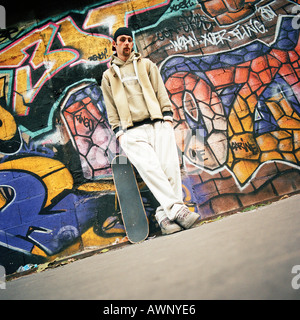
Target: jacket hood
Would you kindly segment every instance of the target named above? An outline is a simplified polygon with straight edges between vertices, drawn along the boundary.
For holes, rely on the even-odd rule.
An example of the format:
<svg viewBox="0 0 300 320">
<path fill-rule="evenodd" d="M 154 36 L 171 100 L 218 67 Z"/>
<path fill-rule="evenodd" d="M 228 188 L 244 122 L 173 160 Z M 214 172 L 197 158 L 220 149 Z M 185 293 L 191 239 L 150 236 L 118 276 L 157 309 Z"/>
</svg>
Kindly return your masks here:
<svg viewBox="0 0 300 320">
<path fill-rule="evenodd" d="M 112 66 L 114 64 L 120 67 L 121 66 L 129 62 L 132 62 L 134 60 L 139 60 L 137 59 L 141 58 L 141 54 L 134 51 L 132 51 L 131 54 L 127 60 L 125 61 L 122 60 L 115 55 L 113 54 L 110 62 L 110 66 Z"/>
</svg>

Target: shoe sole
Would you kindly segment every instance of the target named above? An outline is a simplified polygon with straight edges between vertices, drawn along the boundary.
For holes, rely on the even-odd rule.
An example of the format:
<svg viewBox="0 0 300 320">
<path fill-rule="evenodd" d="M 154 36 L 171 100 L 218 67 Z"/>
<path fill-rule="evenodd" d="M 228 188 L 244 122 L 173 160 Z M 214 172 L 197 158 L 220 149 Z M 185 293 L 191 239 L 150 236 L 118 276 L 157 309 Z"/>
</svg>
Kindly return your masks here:
<svg viewBox="0 0 300 320">
<path fill-rule="evenodd" d="M 182 228 L 178 229 L 175 229 L 175 231 L 166 232 L 162 230 L 162 235 L 168 235 L 173 234 L 179 232 L 183 230 Z"/>
<path fill-rule="evenodd" d="M 185 225 L 182 223 L 180 223 L 177 219 L 176 222 L 177 223 L 183 228 L 186 229 L 190 229 L 196 222 L 200 217 L 199 215 L 198 217 L 196 217 L 189 222 L 189 224 Z"/>
</svg>

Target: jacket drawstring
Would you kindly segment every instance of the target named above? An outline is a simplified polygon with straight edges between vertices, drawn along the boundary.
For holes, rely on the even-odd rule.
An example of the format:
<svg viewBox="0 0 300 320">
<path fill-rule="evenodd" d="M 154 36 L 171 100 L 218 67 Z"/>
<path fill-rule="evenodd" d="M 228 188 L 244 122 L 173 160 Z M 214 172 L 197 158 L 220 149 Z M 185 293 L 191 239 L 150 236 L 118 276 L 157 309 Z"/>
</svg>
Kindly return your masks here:
<svg viewBox="0 0 300 320">
<path fill-rule="evenodd" d="M 127 81 L 137 80 L 141 87 L 141 84 L 138 73 L 137 64 L 137 60 L 135 57 L 133 60 L 133 64 L 135 75 L 136 76 L 132 76 L 124 77 L 122 78 L 120 71 L 120 69 L 117 65 L 113 63 L 112 66 L 115 72 L 121 81 L 123 83 Z"/>
</svg>

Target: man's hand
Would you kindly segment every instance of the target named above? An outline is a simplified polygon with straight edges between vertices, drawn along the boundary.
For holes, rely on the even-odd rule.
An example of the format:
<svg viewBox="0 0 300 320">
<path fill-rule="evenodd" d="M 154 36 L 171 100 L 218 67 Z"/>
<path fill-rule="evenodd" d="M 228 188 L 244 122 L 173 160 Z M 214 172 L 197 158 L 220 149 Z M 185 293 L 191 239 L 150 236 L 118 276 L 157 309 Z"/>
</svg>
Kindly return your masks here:
<svg viewBox="0 0 300 320">
<path fill-rule="evenodd" d="M 173 122 L 169 120 L 165 120 L 164 122 L 169 123 L 173 128 Z"/>
<path fill-rule="evenodd" d="M 121 141 L 123 138 L 123 134 L 122 134 L 116 139 L 118 140 L 120 145 L 121 145 Z"/>
</svg>

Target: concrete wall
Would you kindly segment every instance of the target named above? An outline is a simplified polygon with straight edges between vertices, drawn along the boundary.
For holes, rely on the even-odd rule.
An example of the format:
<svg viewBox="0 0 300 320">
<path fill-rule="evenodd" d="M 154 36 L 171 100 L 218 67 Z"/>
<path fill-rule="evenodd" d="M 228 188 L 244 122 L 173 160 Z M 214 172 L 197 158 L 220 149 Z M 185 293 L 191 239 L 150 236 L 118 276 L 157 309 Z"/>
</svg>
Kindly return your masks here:
<svg viewBox="0 0 300 320">
<path fill-rule="evenodd" d="M 299 59 L 300 52 L 298 7 L 295 2 L 284 0 L 265 1 L 177 0 L 132 0 L 94 3 L 84 7 L 76 7 L 39 19 L 21 21 L 1 30 L 0 49 L 0 262 L 10 274 L 22 265 L 47 261 L 88 248 L 105 246 L 122 241 L 124 229 L 119 218 L 109 160 L 118 147 L 113 133 L 108 125 L 105 106 L 99 84 L 112 52 L 112 35 L 118 27 L 126 25 L 134 29 L 135 49 L 158 65 L 173 105 L 175 120 L 174 124 L 182 170 L 184 198 L 188 206 L 204 218 L 231 211 L 297 191 L 300 187 L 299 167 L 300 159 L 300 78 Z M 144 189 L 143 196 L 152 234 L 158 230 L 153 218 L 156 203 L 150 192 Z"/>
</svg>

